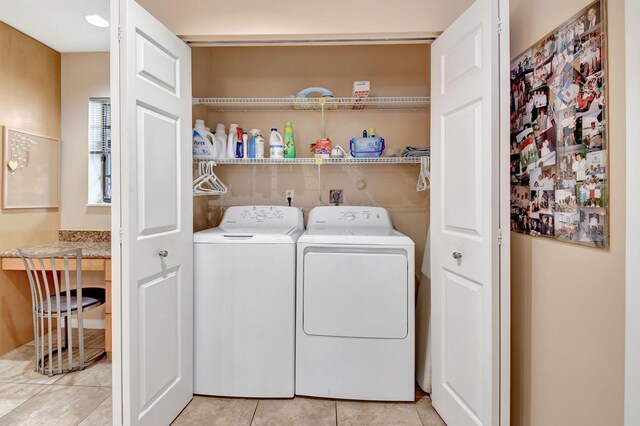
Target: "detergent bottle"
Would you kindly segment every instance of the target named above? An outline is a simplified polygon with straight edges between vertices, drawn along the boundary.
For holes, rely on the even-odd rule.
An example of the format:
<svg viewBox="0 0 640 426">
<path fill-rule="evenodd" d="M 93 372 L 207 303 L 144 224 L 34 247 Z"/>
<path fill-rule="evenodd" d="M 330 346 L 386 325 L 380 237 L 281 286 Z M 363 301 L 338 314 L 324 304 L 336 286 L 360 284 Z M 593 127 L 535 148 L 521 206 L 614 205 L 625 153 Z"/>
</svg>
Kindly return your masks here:
<svg viewBox="0 0 640 426">
<path fill-rule="evenodd" d="M 231 124 L 229 129 L 229 133 L 227 139 L 227 143 L 226 152 L 227 158 L 232 159 L 236 158 L 236 157 L 237 131 L 238 124 Z"/>
<path fill-rule="evenodd" d="M 198 156 L 213 156 L 214 152 L 214 147 L 212 142 L 211 142 L 213 135 L 205 129 L 205 125 L 203 120 L 196 120 L 195 126 L 193 130 L 193 155 Z"/>
<path fill-rule="evenodd" d="M 225 124 L 217 124 L 216 131 L 214 135 L 215 137 L 215 141 L 217 144 L 219 151 L 219 158 L 226 158 L 226 151 L 227 135 L 225 131 Z"/>
<path fill-rule="evenodd" d="M 214 158 L 219 158 L 220 154 L 220 149 L 217 143 L 217 141 L 214 134 L 212 133 L 211 132 L 209 127 L 205 127 L 207 139 L 209 139 L 212 147 L 212 152 L 211 156 Z"/>
<path fill-rule="evenodd" d="M 253 146 L 255 157 L 251 157 L 253 158 L 262 159 L 264 158 L 264 154 L 265 142 L 263 137 L 259 129 L 254 129 L 253 132 L 255 132 L 254 144 L 254 148 Z M 252 148 L 250 143 L 250 149 Z"/>
<path fill-rule="evenodd" d="M 276 128 L 272 128 L 271 131 L 269 144 L 270 150 L 270 158 L 275 159 L 280 159 L 284 158 L 284 142 L 281 135 L 278 133 Z"/>
<path fill-rule="evenodd" d="M 294 139 L 294 130 L 291 121 L 286 121 L 284 129 L 284 158 L 296 158 L 296 151 Z"/>
</svg>

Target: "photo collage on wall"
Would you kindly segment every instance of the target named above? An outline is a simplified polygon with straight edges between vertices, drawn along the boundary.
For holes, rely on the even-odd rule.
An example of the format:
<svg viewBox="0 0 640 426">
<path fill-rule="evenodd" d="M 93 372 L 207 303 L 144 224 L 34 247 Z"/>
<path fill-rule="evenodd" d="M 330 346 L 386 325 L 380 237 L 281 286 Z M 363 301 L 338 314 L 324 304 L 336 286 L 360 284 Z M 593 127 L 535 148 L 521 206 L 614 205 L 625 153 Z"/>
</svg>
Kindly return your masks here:
<svg viewBox="0 0 640 426">
<path fill-rule="evenodd" d="M 608 247 L 608 145 L 605 114 L 606 84 L 605 72 L 606 40 L 603 1 L 598 1 L 589 6 L 515 59 L 511 65 L 511 231 L 598 247 Z"/>
</svg>

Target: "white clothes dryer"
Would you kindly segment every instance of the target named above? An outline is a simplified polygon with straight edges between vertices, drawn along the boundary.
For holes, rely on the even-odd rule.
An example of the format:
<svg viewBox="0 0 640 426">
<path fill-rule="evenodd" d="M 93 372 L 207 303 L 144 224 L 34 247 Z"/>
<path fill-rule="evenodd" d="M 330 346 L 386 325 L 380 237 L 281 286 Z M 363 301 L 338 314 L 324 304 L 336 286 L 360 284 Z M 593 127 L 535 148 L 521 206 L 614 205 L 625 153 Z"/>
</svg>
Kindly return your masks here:
<svg viewBox="0 0 640 426">
<path fill-rule="evenodd" d="M 297 243 L 296 348 L 296 394 L 321 397 L 367 400 L 413 401 L 415 390 L 414 362 L 415 352 L 414 296 L 415 292 L 414 279 L 415 246 L 413 241 L 393 228 L 389 214 L 384 208 L 371 207 L 342 206 L 338 207 L 318 207 L 311 210 L 306 230 Z"/>
<path fill-rule="evenodd" d="M 194 394 L 242 397 L 279 398 L 294 396 L 295 318 L 295 275 L 296 241 L 304 230 L 303 215 L 297 208 L 274 206 L 240 206 L 227 208 L 219 227 L 195 233 L 194 238 Z"/>
</svg>

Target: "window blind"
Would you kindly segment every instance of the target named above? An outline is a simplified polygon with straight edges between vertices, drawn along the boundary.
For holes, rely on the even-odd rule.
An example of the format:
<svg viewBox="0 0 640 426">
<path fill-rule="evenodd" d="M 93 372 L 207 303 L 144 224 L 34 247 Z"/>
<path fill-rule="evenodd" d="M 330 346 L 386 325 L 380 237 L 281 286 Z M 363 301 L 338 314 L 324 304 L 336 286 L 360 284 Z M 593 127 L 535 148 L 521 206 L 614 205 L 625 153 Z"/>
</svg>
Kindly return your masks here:
<svg viewBox="0 0 640 426">
<path fill-rule="evenodd" d="M 111 150 L 111 105 L 110 98 L 90 98 L 89 119 L 89 154 L 108 154 Z"/>
</svg>

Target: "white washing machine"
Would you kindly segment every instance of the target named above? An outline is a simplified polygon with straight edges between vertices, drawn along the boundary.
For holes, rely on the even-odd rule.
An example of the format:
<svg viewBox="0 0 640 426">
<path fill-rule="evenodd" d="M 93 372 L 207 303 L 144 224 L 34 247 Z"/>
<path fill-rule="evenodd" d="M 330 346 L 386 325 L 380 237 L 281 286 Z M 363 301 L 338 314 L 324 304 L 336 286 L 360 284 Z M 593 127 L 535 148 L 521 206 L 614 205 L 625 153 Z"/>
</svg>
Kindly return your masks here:
<svg viewBox="0 0 640 426">
<path fill-rule="evenodd" d="M 311 210 L 305 233 L 298 240 L 297 251 L 296 360 L 296 394 L 321 397 L 367 400 L 414 401 L 414 347 L 415 343 L 414 304 L 414 242 L 408 237 L 393 229 L 389 214 L 384 208 L 345 206 L 341 207 L 318 207 Z"/>
<path fill-rule="evenodd" d="M 274 206 L 242 206 L 227 208 L 219 227 L 195 233 L 194 238 L 194 394 L 243 397 L 278 398 L 294 396 L 296 241 L 304 230 L 303 215 L 297 208 Z"/>
</svg>

